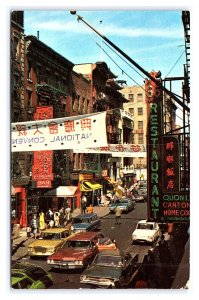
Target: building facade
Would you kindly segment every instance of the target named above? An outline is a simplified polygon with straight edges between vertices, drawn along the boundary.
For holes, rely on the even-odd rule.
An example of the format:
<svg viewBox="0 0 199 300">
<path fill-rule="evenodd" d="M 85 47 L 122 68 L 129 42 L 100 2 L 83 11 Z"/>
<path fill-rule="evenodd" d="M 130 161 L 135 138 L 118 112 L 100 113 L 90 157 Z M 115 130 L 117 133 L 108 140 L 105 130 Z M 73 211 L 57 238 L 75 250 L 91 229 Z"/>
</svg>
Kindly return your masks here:
<svg viewBox="0 0 199 300">
<path fill-rule="evenodd" d="M 128 99 L 128 103 L 124 103 L 124 109 L 133 115 L 133 132 L 132 143 L 140 145 L 144 145 L 144 149 L 146 149 L 146 145 L 147 123 L 147 107 L 146 102 L 145 91 L 144 86 L 125 86 L 121 91 L 125 98 Z M 138 180 L 142 179 L 146 180 L 147 172 L 146 174 L 147 163 L 146 156 L 142 156 L 133 158 L 128 162 L 130 163 L 129 168 L 130 171 L 136 173 Z"/>
</svg>

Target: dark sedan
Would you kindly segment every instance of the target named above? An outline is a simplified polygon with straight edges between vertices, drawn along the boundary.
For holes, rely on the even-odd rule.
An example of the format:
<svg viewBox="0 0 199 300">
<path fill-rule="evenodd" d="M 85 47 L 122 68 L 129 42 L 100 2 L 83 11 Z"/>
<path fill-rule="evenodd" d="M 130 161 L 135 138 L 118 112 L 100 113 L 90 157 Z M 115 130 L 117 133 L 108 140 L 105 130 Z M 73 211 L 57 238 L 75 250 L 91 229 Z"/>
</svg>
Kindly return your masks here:
<svg viewBox="0 0 199 300">
<path fill-rule="evenodd" d="M 110 288 L 121 288 L 129 286 L 134 277 L 135 272 L 138 267 L 138 254 L 133 254 L 127 253 L 125 254 L 118 249 L 113 250 L 105 250 L 98 253 L 93 262 L 82 274 L 80 278 L 81 287 Z"/>
</svg>

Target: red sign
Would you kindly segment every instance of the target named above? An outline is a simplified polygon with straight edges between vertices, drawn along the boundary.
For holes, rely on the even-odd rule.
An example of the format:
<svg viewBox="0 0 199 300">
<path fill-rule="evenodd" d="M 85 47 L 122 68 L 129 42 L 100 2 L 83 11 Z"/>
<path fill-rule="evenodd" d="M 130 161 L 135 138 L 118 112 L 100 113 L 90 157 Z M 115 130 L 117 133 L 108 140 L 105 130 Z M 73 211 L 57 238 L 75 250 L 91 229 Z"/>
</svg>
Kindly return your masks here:
<svg viewBox="0 0 199 300">
<path fill-rule="evenodd" d="M 53 179 L 52 164 L 53 157 L 53 153 L 52 149 L 47 151 L 35 151 L 34 154 L 34 162 L 32 168 L 32 180 L 36 181 L 36 186 L 39 188 L 48 188 L 52 187 L 51 179 L 52 181 Z M 40 107 L 37 107 L 36 113 L 34 115 L 34 120 L 40 120 L 49 119 L 53 118 L 53 107 L 49 106 L 44 106 Z M 36 123 L 35 128 L 35 133 L 33 134 L 41 133 L 39 128 Z M 56 129 L 54 126 L 49 129 L 54 130 Z"/>
<path fill-rule="evenodd" d="M 52 183 L 51 180 L 37 180 L 36 183 L 37 188 L 51 188 L 52 187 Z"/>
</svg>

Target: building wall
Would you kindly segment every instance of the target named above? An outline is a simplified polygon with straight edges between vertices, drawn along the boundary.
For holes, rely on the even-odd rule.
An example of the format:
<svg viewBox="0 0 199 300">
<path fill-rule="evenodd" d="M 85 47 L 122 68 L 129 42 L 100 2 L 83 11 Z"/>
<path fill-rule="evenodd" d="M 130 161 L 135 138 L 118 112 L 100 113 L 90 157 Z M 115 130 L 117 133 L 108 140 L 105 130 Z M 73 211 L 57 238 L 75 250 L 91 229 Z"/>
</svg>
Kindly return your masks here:
<svg viewBox="0 0 199 300">
<path fill-rule="evenodd" d="M 124 96 L 125 98 L 129 100 L 129 102 L 123 105 L 124 109 L 132 114 L 133 114 L 133 138 L 132 142 L 135 144 L 144 144 L 146 148 L 146 144 L 147 124 L 147 108 L 145 100 L 145 96 L 144 85 L 142 89 L 140 86 L 127 86 L 121 90 L 121 92 Z M 142 169 L 146 168 L 146 158 L 133 158 L 133 165 L 135 169 Z M 139 114 L 140 110 L 142 110 L 142 114 Z"/>
</svg>

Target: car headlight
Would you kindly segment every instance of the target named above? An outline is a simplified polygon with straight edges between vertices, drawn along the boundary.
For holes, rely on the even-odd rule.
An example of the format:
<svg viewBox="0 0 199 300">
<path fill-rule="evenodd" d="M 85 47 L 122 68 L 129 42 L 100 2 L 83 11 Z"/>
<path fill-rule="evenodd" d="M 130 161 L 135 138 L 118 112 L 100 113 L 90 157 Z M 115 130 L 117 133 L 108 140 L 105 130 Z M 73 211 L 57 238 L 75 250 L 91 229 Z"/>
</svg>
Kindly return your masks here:
<svg viewBox="0 0 199 300">
<path fill-rule="evenodd" d="M 53 253 L 54 251 L 55 253 L 55 248 L 54 247 L 50 247 L 49 246 L 48 251 Z"/>
<path fill-rule="evenodd" d="M 54 263 L 54 260 L 50 259 L 47 259 L 47 263 L 50 264 Z"/>
<path fill-rule="evenodd" d="M 84 263 L 83 262 L 79 260 L 76 260 L 75 263 L 76 265 L 80 265 Z"/>
</svg>

